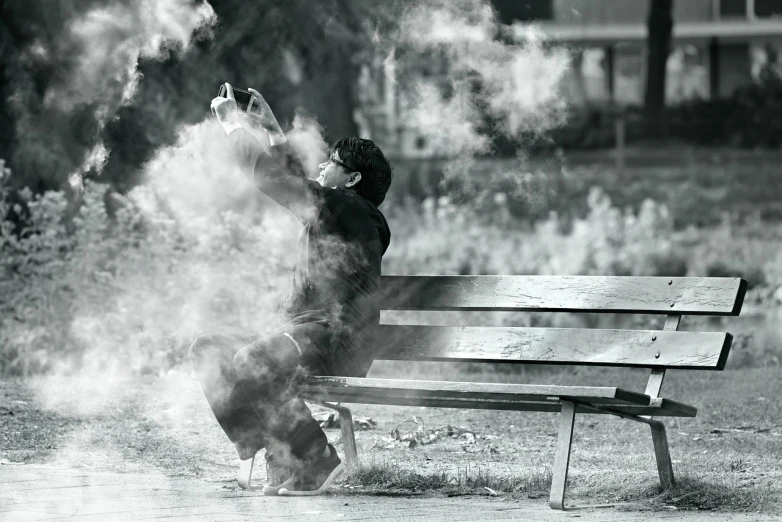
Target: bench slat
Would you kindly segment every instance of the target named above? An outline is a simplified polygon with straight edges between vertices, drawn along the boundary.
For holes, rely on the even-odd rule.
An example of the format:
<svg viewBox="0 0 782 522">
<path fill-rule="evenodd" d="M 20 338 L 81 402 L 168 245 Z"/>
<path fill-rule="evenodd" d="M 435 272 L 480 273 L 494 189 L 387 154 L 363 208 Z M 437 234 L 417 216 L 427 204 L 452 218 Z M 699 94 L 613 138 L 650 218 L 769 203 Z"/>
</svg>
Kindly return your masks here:
<svg viewBox="0 0 782 522">
<path fill-rule="evenodd" d="M 579 276 L 382 276 L 381 308 L 388 310 L 491 311 L 549 311 L 635 313 L 664 313 L 739 316 L 748 281 L 738 278 Z"/>
<path fill-rule="evenodd" d="M 561 401 L 570 398 L 593 407 L 580 406 L 577 402 L 576 409 L 577 413 L 600 414 L 611 414 L 615 412 L 636 415 L 695 417 L 698 411 L 695 407 L 678 402 L 660 398 L 651 399 L 647 396 L 616 388 L 591 388 L 590 395 L 575 395 L 571 389 L 571 395 L 548 399 L 546 395 L 537 396 L 537 400 L 530 400 L 529 394 L 521 394 L 516 397 L 508 395 L 506 399 L 490 398 L 477 398 L 469 396 L 469 392 L 461 393 L 453 391 L 448 395 L 442 395 L 440 390 L 434 387 L 428 395 L 418 388 L 408 390 L 397 388 L 388 389 L 382 394 L 380 388 L 369 388 L 360 385 L 349 386 L 332 381 L 324 381 L 325 377 L 309 377 L 305 383 L 298 386 L 303 398 L 313 400 L 350 403 L 476 409 L 552 412 L 560 411 Z M 611 400 L 604 396 L 611 393 L 605 390 L 616 390 L 618 395 L 626 397 L 643 396 L 648 404 L 634 404 L 621 400 Z M 590 388 L 588 387 L 569 387 L 564 386 L 551 388 Z M 435 382 L 439 387 L 447 383 Z M 337 380 L 350 378 L 327 378 Z M 531 386 L 529 385 L 508 385 L 512 386 Z"/>
<path fill-rule="evenodd" d="M 561 397 L 581 398 L 593 404 L 608 403 L 612 404 L 623 403 L 637 405 L 650 405 L 650 397 L 643 394 L 613 387 L 566 386 L 439 381 L 336 377 L 317 376 L 308 378 L 306 382 L 299 387 L 302 392 L 306 392 L 314 387 L 322 387 L 341 396 L 351 396 L 355 395 L 380 397 L 392 395 L 410 397 L 452 397 L 456 395 L 460 398 L 473 399 L 531 401 L 551 398 L 556 401 Z"/>
<path fill-rule="evenodd" d="M 692 332 L 670 331 L 507 327 L 454 327 L 407 325 L 381 325 L 378 337 L 380 345 L 375 359 L 486 362 L 515 362 L 522 363 L 627 366 L 631 367 L 722 370 L 726 362 L 733 336 L 722 332 Z"/>
</svg>

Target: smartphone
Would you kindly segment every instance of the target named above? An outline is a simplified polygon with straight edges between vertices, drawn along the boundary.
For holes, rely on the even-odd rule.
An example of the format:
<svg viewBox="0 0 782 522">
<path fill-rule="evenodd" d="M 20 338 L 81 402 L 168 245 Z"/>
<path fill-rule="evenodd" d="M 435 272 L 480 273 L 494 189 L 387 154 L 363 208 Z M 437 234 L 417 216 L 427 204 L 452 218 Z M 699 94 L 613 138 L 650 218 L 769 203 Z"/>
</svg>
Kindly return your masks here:
<svg viewBox="0 0 782 522">
<path fill-rule="evenodd" d="M 234 87 L 233 90 L 234 96 L 239 110 L 242 111 L 247 112 L 251 109 L 250 104 L 252 101 L 252 94 L 248 91 L 240 89 Z M 220 97 L 227 97 L 227 89 L 223 83 L 220 87 L 218 95 Z"/>
</svg>

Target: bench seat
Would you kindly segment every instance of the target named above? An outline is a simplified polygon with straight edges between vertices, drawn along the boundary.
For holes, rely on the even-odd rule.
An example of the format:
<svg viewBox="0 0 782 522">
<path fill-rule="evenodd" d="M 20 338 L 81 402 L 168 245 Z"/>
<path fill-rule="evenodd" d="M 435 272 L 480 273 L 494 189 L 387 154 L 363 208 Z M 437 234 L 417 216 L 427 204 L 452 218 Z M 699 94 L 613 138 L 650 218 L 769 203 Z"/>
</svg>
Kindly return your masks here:
<svg viewBox="0 0 782 522">
<path fill-rule="evenodd" d="M 576 412 L 599 414 L 616 414 L 695 417 L 698 411 L 695 407 L 675 401 L 650 396 L 616 387 L 564 386 L 436 381 L 338 377 L 310 376 L 298 387 L 304 399 L 320 402 L 328 402 L 481 409 L 557 412 L 561 410 L 562 400 L 576 404 Z"/>
</svg>

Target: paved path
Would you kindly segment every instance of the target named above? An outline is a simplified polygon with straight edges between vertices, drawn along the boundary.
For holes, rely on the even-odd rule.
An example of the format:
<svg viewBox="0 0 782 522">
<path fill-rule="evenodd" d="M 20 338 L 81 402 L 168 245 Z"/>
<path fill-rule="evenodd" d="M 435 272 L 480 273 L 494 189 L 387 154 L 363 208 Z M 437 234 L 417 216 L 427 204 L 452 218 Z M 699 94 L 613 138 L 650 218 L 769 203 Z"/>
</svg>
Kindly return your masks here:
<svg viewBox="0 0 782 522">
<path fill-rule="evenodd" d="M 520 520 L 639 521 L 654 518 L 673 520 L 733 520 L 737 521 L 779 520 L 771 515 L 740 515 L 680 512 L 676 511 L 657 513 L 624 507 L 581 509 L 562 513 L 550 510 L 545 499 L 516 501 L 502 498 L 464 497 L 396 497 L 337 493 L 306 499 L 295 499 L 280 497 L 265 497 L 257 492 L 247 493 L 240 490 L 232 483 L 212 483 L 190 478 L 175 478 L 156 475 L 122 474 L 58 468 L 46 466 L 5 464 L 0 466 L 0 520 L 6 522 L 47 520 L 110 521 L 173 520 L 225 521 L 262 520 L 306 520 L 329 521 L 364 520 L 445 521 Z"/>
</svg>

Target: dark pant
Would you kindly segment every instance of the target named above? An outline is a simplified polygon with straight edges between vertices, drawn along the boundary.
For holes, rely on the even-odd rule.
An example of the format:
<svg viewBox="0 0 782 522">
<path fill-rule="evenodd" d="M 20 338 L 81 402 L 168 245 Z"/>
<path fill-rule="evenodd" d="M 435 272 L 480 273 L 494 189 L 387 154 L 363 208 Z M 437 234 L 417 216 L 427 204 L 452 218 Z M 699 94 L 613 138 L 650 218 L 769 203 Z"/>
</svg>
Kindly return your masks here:
<svg viewBox="0 0 782 522">
<path fill-rule="evenodd" d="M 199 335 L 190 348 L 189 357 L 207 400 L 220 425 L 236 447 L 240 459 L 247 459 L 263 448 L 295 462 L 307 460 L 322 452 L 327 444 L 326 436 L 306 405 L 297 395 L 296 381 L 308 372 L 323 375 L 331 375 L 331 368 L 318 345 L 328 341 L 328 327 L 318 323 L 293 324 L 288 323 L 276 331 L 261 338 L 220 334 Z"/>
</svg>

